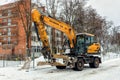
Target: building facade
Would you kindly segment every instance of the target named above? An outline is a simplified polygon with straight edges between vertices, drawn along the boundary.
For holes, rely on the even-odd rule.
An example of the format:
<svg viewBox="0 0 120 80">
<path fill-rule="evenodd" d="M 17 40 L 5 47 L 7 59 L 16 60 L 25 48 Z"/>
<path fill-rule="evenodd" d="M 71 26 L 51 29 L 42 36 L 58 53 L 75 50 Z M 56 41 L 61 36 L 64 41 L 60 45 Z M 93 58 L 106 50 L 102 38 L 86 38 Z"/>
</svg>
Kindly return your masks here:
<svg viewBox="0 0 120 80">
<path fill-rule="evenodd" d="M 18 55 L 20 54 L 24 55 L 26 52 L 25 53 L 26 49 L 26 39 L 25 32 L 23 27 L 22 20 L 21 21 L 17 8 L 18 10 L 16 3 L 9 3 L 11 4 L 7 4 L 0 6 L 0 55 L 9 55 L 7 56 L 18 54 Z"/>
</svg>

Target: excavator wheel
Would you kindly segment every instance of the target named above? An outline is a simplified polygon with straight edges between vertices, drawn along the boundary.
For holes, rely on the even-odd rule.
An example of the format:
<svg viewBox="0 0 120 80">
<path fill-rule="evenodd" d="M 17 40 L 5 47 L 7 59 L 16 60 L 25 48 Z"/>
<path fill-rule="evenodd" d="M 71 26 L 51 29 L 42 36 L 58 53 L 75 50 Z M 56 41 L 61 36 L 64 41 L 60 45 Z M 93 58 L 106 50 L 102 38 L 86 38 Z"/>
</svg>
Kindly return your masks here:
<svg viewBox="0 0 120 80">
<path fill-rule="evenodd" d="M 67 67 L 65 66 L 56 66 L 57 69 L 65 69 Z"/>
<path fill-rule="evenodd" d="M 77 59 L 79 60 L 75 63 L 75 67 L 73 69 L 78 71 L 82 71 L 84 68 L 84 63 L 83 59 Z"/>
<path fill-rule="evenodd" d="M 89 63 L 89 66 L 92 68 L 98 68 L 99 66 L 99 59 L 97 58 L 95 58 L 93 63 Z"/>
</svg>

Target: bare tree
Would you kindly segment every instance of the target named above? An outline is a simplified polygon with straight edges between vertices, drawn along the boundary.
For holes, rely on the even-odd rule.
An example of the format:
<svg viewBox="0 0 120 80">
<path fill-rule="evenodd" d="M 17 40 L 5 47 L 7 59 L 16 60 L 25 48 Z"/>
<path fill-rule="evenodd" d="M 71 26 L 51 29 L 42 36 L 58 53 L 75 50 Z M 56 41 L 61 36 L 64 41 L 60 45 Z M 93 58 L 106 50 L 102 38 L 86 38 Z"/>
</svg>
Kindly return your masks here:
<svg viewBox="0 0 120 80">
<path fill-rule="evenodd" d="M 114 50 L 115 52 L 120 51 L 120 31 L 119 33 L 120 29 L 120 26 L 114 26 L 116 27 L 112 28 L 112 32 L 113 32 L 111 40 L 111 44 L 113 45 L 117 45 L 114 47 Z"/>
<path fill-rule="evenodd" d="M 78 26 L 76 24 L 80 23 L 80 25 L 83 25 L 84 15 L 84 6 L 86 2 L 84 1 L 86 0 L 64 0 L 63 2 L 62 0 L 63 8 L 61 12 L 61 15 L 60 15 L 63 19 L 63 20 L 72 26 Z"/>
<path fill-rule="evenodd" d="M 51 17 L 55 18 L 56 20 L 57 17 L 58 7 L 60 3 L 60 1 L 58 0 L 46 0 L 46 4 L 47 14 Z M 52 34 L 51 32 L 52 36 L 51 34 L 52 38 L 52 41 L 51 39 L 52 43 L 52 52 L 55 53 L 56 51 L 56 47 L 54 46 L 58 46 L 56 44 L 56 38 L 54 37 L 56 37 L 55 33 L 56 35 L 55 30 L 53 27 L 51 30 Z"/>
<path fill-rule="evenodd" d="M 86 32 L 94 34 L 97 36 L 96 38 L 99 42 L 103 44 L 104 47 L 107 47 L 108 41 L 110 42 L 109 40 L 108 29 L 113 25 L 112 22 L 113 21 L 108 21 L 103 17 L 98 14 L 97 11 L 90 6 L 86 7 L 84 7 L 86 3 L 86 1 L 84 0 L 64 0 L 63 3 L 63 9 L 61 13 L 61 16 L 65 22 L 67 22 L 72 26 L 74 26 L 74 29 L 78 32 Z"/>
<path fill-rule="evenodd" d="M 29 69 L 31 58 L 30 60 L 31 54 L 31 28 L 32 24 L 31 19 L 31 0 L 18 0 L 14 3 L 16 3 L 16 6 L 20 19 L 22 22 L 26 36 L 26 49 L 27 47 L 26 54 L 27 54 L 26 58 L 29 64 L 27 64 L 29 66 L 27 66 Z M 25 68 L 26 67 L 26 62 L 23 67 L 21 68 Z"/>
</svg>

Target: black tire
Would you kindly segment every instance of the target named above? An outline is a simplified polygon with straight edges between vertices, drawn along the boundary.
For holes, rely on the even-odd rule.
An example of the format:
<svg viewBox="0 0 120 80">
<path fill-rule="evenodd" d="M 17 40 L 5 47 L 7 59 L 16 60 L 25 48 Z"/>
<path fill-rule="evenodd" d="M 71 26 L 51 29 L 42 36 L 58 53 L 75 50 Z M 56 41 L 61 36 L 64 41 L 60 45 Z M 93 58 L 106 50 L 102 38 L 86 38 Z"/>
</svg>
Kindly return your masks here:
<svg viewBox="0 0 120 80">
<path fill-rule="evenodd" d="M 89 63 L 89 66 L 92 68 L 98 68 L 99 66 L 100 61 L 99 60 L 98 58 L 95 58 L 93 62 L 94 63 Z"/>
<path fill-rule="evenodd" d="M 77 59 L 79 60 L 75 63 L 75 67 L 73 69 L 78 71 L 82 71 L 84 68 L 84 63 L 83 59 Z"/>
<path fill-rule="evenodd" d="M 98 58 L 95 58 L 94 61 L 94 68 L 98 68 L 99 67 L 99 63 L 100 63 Z"/>
<path fill-rule="evenodd" d="M 56 66 L 57 69 L 65 69 L 67 67 L 65 66 Z"/>
<path fill-rule="evenodd" d="M 94 68 L 94 65 L 93 67 L 94 63 L 89 63 L 90 68 Z"/>
</svg>

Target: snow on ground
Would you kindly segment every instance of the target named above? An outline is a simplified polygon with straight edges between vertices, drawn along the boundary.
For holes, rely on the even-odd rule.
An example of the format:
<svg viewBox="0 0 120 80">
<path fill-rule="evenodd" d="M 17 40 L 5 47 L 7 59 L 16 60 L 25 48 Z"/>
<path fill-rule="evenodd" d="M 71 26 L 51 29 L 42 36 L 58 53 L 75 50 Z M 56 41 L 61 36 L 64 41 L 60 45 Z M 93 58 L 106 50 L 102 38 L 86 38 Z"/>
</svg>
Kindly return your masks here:
<svg viewBox="0 0 120 80">
<path fill-rule="evenodd" d="M 24 71 L 26 70 L 18 70 L 21 68 L 17 66 L 10 67 L 6 67 L 0 68 L 0 80 L 120 80 L 120 58 L 115 58 L 117 59 L 113 59 L 105 61 L 101 64 L 99 68 L 95 69 L 93 68 L 89 68 L 88 64 L 87 66 L 86 64 L 85 67 L 83 71 L 75 71 L 69 68 L 63 70 L 59 70 L 52 66 L 48 66 L 50 65 L 35 67 L 33 70 L 32 66 L 29 71 L 29 72 Z M 40 59 L 36 59 L 37 62 Z M 43 60 L 44 59 L 40 58 L 41 59 Z"/>
<path fill-rule="evenodd" d="M 35 69 L 31 69 L 29 72 L 23 71 L 25 70 L 19 71 L 19 69 L 18 71 L 19 67 L 10 67 L 0 68 L 0 79 L 3 80 L 97 80 L 95 79 L 102 80 L 120 80 L 120 59 L 116 59 L 108 61 L 107 61 L 101 64 L 99 68 L 97 69 L 92 69 L 87 66 L 89 65 L 86 65 L 83 71 L 74 71 L 68 68 L 63 70 L 59 70 L 54 67 L 49 66 L 45 66 L 39 67 Z"/>
<path fill-rule="evenodd" d="M 0 68 L 3 67 L 8 67 L 13 66 L 11 67 L 18 66 L 24 63 L 24 61 L 10 61 L 4 60 L 0 60 Z"/>
</svg>

